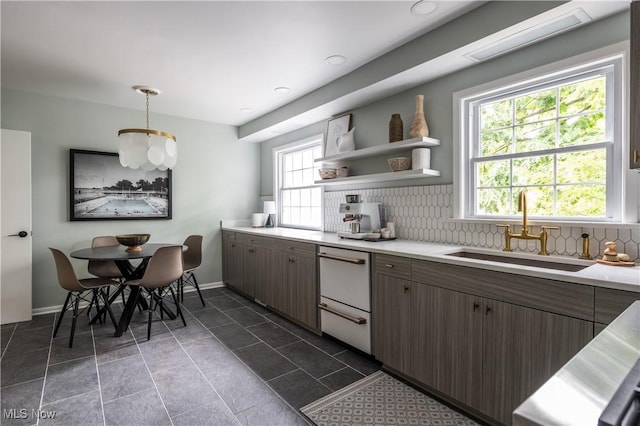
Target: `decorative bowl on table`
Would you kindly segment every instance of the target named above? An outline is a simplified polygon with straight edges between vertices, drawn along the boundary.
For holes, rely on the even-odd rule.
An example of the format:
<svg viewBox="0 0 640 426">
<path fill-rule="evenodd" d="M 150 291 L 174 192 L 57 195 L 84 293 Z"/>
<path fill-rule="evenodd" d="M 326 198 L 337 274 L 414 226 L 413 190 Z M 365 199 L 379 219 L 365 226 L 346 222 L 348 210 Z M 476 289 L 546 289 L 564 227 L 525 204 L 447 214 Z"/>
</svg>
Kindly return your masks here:
<svg viewBox="0 0 640 426">
<path fill-rule="evenodd" d="M 400 171 L 408 170 L 411 166 L 411 159 L 407 157 L 395 157 L 397 158 L 392 158 L 388 159 L 388 162 L 389 166 L 393 172 Z"/>
<path fill-rule="evenodd" d="M 150 234 L 123 234 L 121 235 L 116 235 L 117 241 L 122 245 L 127 246 L 126 251 L 131 252 L 136 252 L 142 250 L 141 245 L 145 244 L 150 238 Z"/>
</svg>

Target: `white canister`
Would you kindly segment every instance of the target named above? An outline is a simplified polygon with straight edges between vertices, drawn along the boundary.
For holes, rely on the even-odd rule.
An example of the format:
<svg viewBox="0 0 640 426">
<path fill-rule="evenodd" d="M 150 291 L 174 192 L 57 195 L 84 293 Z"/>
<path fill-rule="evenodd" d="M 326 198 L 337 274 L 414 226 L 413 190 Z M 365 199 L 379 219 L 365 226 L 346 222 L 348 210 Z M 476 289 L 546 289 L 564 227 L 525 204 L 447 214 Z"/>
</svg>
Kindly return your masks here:
<svg viewBox="0 0 640 426">
<path fill-rule="evenodd" d="M 417 148 L 412 151 L 412 169 L 416 170 L 419 169 L 430 169 L 430 148 Z"/>
<path fill-rule="evenodd" d="M 268 214 L 262 213 L 256 213 L 252 214 L 252 227 L 256 228 L 259 227 L 264 227 Z"/>
<path fill-rule="evenodd" d="M 395 230 L 395 226 L 394 222 L 387 222 L 386 227 L 389 233 L 389 238 L 395 238 L 396 236 Z"/>
</svg>

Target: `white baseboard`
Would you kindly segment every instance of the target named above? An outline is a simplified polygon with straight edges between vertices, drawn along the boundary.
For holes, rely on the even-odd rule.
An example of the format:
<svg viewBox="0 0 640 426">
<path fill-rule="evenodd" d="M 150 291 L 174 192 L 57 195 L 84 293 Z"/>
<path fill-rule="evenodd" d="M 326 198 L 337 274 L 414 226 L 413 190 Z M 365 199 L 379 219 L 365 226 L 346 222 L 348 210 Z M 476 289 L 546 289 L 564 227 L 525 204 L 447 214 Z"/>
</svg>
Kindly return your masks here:
<svg viewBox="0 0 640 426">
<path fill-rule="evenodd" d="M 32 316 L 40 315 L 59 312 L 62 308 L 62 304 L 57 305 L 32 309 Z M 202 290 L 213 288 L 225 287 L 225 283 L 221 282 L 216 282 L 199 284 L 199 288 Z M 184 292 L 187 293 L 196 291 L 194 287 L 190 286 L 185 286 Z M 87 305 L 85 304 L 80 306 L 83 307 Z M 113 303 L 119 303 L 118 301 Z"/>
</svg>

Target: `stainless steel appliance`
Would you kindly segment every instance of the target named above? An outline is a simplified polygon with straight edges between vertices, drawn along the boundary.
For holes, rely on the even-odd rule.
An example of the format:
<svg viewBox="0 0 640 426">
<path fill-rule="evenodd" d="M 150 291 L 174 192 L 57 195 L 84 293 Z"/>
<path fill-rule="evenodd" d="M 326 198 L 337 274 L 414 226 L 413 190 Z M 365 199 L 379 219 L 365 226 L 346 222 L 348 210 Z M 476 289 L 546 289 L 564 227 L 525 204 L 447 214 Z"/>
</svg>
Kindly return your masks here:
<svg viewBox="0 0 640 426">
<path fill-rule="evenodd" d="M 598 426 L 629 426 L 640 425 L 640 357 L 638 359 L 614 394 L 599 418 L 598 422 Z"/>
<path fill-rule="evenodd" d="M 342 238 L 359 239 L 364 239 L 368 233 L 381 228 L 383 223 L 382 208 L 381 203 L 359 203 L 344 203 L 340 204 L 339 212 L 345 215 L 343 221 L 349 224 L 349 229 L 342 231 L 338 231 L 337 235 Z"/>
<path fill-rule="evenodd" d="M 321 327 L 322 332 L 332 336 L 366 353 L 371 354 L 370 257 L 370 253 L 321 246 L 317 254 L 319 258 Z"/>
<path fill-rule="evenodd" d="M 594 426 L 599 425 L 636 426 L 640 425 L 640 402 L 637 395 L 640 390 L 640 316 L 640 300 L 637 300 L 596 336 L 579 352 L 513 412 L 513 426 L 553 425 L 572 426 Z"/>
</svg>

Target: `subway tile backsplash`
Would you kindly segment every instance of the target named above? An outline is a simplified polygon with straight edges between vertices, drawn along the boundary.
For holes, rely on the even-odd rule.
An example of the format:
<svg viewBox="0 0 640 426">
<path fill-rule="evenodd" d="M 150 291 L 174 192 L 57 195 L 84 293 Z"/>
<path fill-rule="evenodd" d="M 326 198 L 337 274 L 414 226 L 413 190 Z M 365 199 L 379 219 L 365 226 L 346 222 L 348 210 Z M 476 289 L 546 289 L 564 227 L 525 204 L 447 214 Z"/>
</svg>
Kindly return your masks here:
<svg viewBox="0 0 640 426">
<path fill-rule="evenodd" d="M 345 195 L 355 193 L 360 194 L 363 202 L 378 202 L 384 204 L 386 211 L 386 219 L 395 223 L 397 238 L 418 241 L 500 249 L 504 247 L 504 231 L 492 224 L 451 222 L 453 185 L 421 186 L 326 192 L 324 196 L 324 231 L 335 232 L 346 229 L 346 225 L 341 221 L 343 216 L 338 211 L 340 203 L 344 203 Z M 602 255 L 605 241 L 615 241 L 619 252 L 627 253 L 633 261 L 638 261 L 640 249 L 640 231 L 637 227 L 603 228 L 562 226 L 559 230 L 550 230 L 547 248 L 550 255 L 578 257 L 582 251 L 581 233 L 590 234 L 590 255 L 595 258 Z M 537 252 L 539 242 L 512 239 L 513 251 Z M 534 226 L 533 231 L 538 232 L 539 228 Z M 519 228 L 516 224 L 515 231 L 519 232 Z"/>
</svg>

